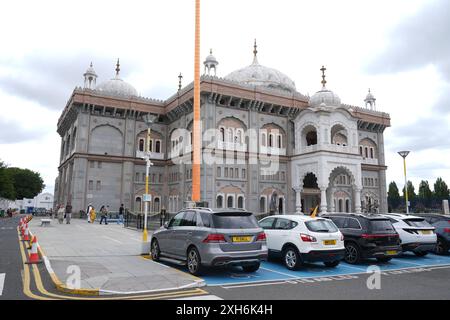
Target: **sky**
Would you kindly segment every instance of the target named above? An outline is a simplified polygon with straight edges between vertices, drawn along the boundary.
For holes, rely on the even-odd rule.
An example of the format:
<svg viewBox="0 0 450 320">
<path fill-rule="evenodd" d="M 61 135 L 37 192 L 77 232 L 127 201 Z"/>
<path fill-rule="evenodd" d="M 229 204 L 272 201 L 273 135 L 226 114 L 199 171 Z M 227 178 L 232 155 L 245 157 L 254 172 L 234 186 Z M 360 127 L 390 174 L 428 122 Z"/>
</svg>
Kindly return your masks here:
<svg viewBox="0 0 450 320">
<path fill-rule="evenodd" d="M 252 62 L 253 40 L 257 38 L 259 63 L 279 70 L 294 80 L 299 93 L 312 95 L 321 88 L 321 65 L 327 66 L 327 87 L 339 95 L 343 103 L 362 106 L 369 87 L 377 99 L 377 109 L 390 114 L 392 127 L 387 128 L 384 135 L 388 183 L 395 180 L 400 189 L 404 184 L 402 159 L 396 151 L 411 150 L 407 160 L 408 177 L 417 187 L 421 179 L 429 180 L 432 185 L 438 176 L 450 183 L 450 0 L 276 0 L 202 0 L 201 58 L 203 62 L 211 47 L 219 62 L 218 76 L 222 77 Z M 60 138 L 56 131 L 57 121 L 74 88 L 83 85 L 83 74 L 92 61 L 99 77 L 97 83 L 113 78 L 116 60 L 120 57 L 122 78 L 133 85 L 142 96 L 165 100 L 177 91 L 180 71 L 185 86 L 193 80 L 194 36 L 194 0 L 132 0 L 122 1 L 48 0 L 32 1 L 16 0 L 3 3 L 0 13 L 1 46 L 0 55 L 0 159 L 9 165 L 27 168 L 40 172 L 46 185 L 45 191 L 53 192 L 59 161 Z"/>
</svg>

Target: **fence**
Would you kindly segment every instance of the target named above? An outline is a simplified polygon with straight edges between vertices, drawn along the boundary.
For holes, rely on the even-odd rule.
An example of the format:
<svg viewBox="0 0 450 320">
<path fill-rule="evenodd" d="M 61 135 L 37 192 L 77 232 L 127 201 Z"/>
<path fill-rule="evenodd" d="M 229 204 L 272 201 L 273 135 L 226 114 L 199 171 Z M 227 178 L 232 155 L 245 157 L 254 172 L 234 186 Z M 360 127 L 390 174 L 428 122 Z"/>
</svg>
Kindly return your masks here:
<svg viewBox="0 0 450 320">
<path fill-rule="evenodd" d="M 135 229 L 142 230 L 144 227 L 145 214 L 141 212 L 137 213 L 133 212 L 127 210 L 125 214 L 125 221 L 124 223 L 125 227 Z M 176 213 L 167 213 L 162 217 L 160 213 L 153 213 L 147 215 L 147 230 L 156 230 L 166 222 L 170 220 Z"/>
</svg>

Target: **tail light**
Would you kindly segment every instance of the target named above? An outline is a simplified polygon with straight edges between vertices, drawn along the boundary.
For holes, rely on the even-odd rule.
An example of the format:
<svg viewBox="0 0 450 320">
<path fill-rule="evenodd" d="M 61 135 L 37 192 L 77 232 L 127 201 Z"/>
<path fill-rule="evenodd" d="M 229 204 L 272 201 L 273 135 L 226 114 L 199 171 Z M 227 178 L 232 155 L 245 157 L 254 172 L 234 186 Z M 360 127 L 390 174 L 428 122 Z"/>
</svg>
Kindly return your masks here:
<svg viewBox="0 0 450 320">
<path fill-rule="evenodd" d="M 305 234 L 300 234 L 301 240 L 304 242 L 317 242 L 317 239 L 315 237 Z"/>
<path fill-rule="evenodd" d="M 203 243 L 221 243 L 226 242 L 225 238 L 223 234 L 209 234 L 203 241 Z"/>
<path fill-rule="evenodd" d="M 343 241 L 344 241 L 344 235 L 342 233 L 341 236 L 340 240 Z"/>
<path fill-rule="evenodd" d="M 266 241 L 266 234 L 263 232 L 262 232 L 258 234 L 257 237 L 256 241 Z"/>
<path fill-rule="evenodd" d="M 444 228 L 443 232 L 444 230 L 444 233 L 450 233 L 450 228 Z"/>
</svg>

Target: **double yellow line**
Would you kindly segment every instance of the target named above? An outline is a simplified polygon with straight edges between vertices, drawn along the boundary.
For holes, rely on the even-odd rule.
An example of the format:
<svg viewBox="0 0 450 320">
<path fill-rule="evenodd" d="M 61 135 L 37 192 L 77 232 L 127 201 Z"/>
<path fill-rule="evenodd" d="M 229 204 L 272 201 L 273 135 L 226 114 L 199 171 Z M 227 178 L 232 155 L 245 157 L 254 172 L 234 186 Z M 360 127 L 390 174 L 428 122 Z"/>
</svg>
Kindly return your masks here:
<svg viewBox="0 0 450 320">
<path fill-rule="evenodd" d="M 46 290 L 43 284 L 39 269 L 36 264 L 30 265 L 26 264 L 27 257 L 24 245 L 22 241 L 20 241 L 20 233 L 18 232 L 20 249 L 24 268 L 23 271 L 23 293 L 30 298 L 38 300 L 98 300 L 145 300 L 168 299 L 202 295 L 209 294 L 205 291 L 198 288 L 182 291 L 169 292 L 156 294 L 132 295 L 126 296 L 104 297 L 77 297 L 68 295 L 64 295 L 52 293 Z M 30 266 L 31 266 L 36 287 L 41 295 L 34 294 L 30 289 L 31 279 Z"/>
</svg>

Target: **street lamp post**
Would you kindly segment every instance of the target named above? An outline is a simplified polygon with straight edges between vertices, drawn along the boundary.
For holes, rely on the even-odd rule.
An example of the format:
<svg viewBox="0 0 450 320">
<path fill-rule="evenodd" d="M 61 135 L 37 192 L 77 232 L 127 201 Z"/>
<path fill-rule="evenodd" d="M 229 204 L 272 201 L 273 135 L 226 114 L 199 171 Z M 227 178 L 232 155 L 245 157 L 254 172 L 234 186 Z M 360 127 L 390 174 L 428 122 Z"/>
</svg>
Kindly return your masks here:
<svg viewBox="0 0 450 320">
<path fill-rule="evenodd" d="M 142 249 L 142 254 L 148 254 L 150 251 L 150 247 L 148 241 L 147 221 L 148 213 L 148 208 L 150 199 L 149 190 L 149 169 L 152 164 L 150 158 L 151 153 L 150 148 L 151 130 L 151 126 L 155 121 L 157 117 L 156 115 L 147 114 L 142 117 L 147 126 L 147 141 L 146 150 L 144 158 L 146 162 L 146 179 L 145 184 L 144 207 L 144 223 Z"/>
<path fill-rule="evenodd" d="M 410 152 L 411 151 L 401 151 L 397 153 L 403 158 L 404 169 L 405 185 L 405 194 L 406 210 L 406 214 L 409 214 L 409 210 L 408 191 L 407 187 L 408 187 L 407 183 L 406 166 L 406 158 Z"/>
</svg>

